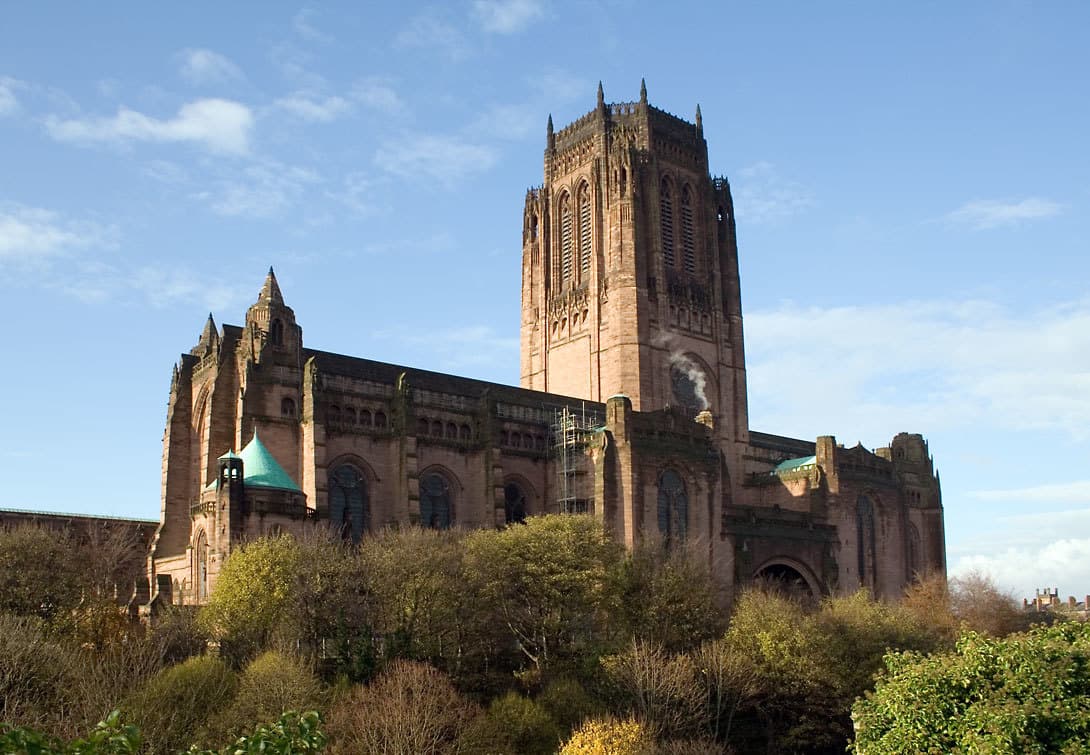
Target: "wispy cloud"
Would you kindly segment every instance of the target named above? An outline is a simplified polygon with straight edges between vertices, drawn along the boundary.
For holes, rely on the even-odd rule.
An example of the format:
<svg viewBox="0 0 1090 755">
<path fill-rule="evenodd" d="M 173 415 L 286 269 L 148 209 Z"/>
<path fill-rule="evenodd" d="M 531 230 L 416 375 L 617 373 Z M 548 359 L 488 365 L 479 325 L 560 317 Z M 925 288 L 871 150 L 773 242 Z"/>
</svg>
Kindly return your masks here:
<svg viewBox="0 0 1090 755">
<path fill-rule="evenodd" d="M 254 119 L 249 108 L 237 102 L 221 99 L 200 99 L 182 106 L 173 118 L 158 119 L 124 107 L 119 108 L 117 115 L 110 118 L 73 119 L 65 120 L 52 116 L 46 120 L 46 127 L 50 135 L 57 140 L 79 143 L 103 142 L 116 143 L 130 142 L 190 143 L 218 153 L 243 154 L 248 152 Z"/>
<path fill-rule="evenodd" d="M 1052 200 L 1035 197 L 1030 197 L 1025 199 L 1013 201 L 989 199 L 976 199 L 968 202 L 945 216 L 946 220 L 953 223 L 965 225 L 975 230 L 987 230 L 1019 224 L 1028 221 L 1056 216 L 1062 212 L 1063 205 Z"/>
<path fill-rule="evenodd" d="M 544 17 L 544 6 L 539 0 L 474 0 L 472 7 L 473 13 L 484 31 L 501 34 L 510 34 L 522 31 L 532 23 Z"/>
<path fill-rule="evenodd" d="M 115 241 L 116 230 L 96 223 L 67 219 L 55 211 L 15 204 L 0 204 L 0 262 L 31 263 L 78 248 L 101 246 L 111 246 Z"/>
<path fill-rule="evenodd" d="M 299 91 L 276 101 L 276 106 L 304 120 L 312 122 L 330 122 L 351 110 L 351 103 L 346 99 L 339 96 L 323 96 L 303 91 Z"/>
<path fill-rule="evenodd" d="M 394 38 L 395 47 L 421 49 L 435 52 L 453 61 L 464 60 L 471 53 L 471 47 L 463 34 L 453 25 L 439 17 L 435 11 L 414 16 L 405 27 Z"/>
<path fill-rule="evenodd" d="M 429 134 L 415 134 L 382 145 L 375 154 L 375 163 L 388 173 L 404 178 L 422 178 L 435 180 L 449 187 L 470 175 L 488 170 L 494 165 L 498 157 L 494 149 L 488 146 L 468 141 L 458 137 Z"/>
<path fill-rule="evenodd" d="M 377 339 L 393 340 L 414 350 L 427 354 L 429 359 L 437 360 L 439 369 L 460 373 L 478 371 L 492 371 L 496 368 L 510 366 L 518 355 L 519 338 L 500 334 L 490 325 L 466 325 L 442 329 L 432 329 L 402 328 L 380 331 L 374 334 Z"/>
<path fill-rule="evenodd" d="M 85 264 L 55 280 L 51 285 L 66 294 L 81 301 L 92 304 L 104 303 L 149 305 L 157 309 L 164 309 L 179 303 L 190 305 L 196 302 L 209 311 L 222 311 L 242 306 L 252 294 L 248 289 L 223 277 L 210 278 L 178 265 L 119 265 L 98 261 Z"/>
<path fill-rule="evenodd" d="M 1023 488 L 973 491 L 968 494 L 972 497 L 980 500 L 993 501 L 1043 502 L 1054 503 L 1090 503 L 1090 480 L 1084 480 L 1061 483 L 1052 483 Z M 1090 519 L 1086 522 L 1090 526 Z"/>
<path fill-rule="evenodd" d="M 932 300 L 857 307 L 801 307 L 791 304 L 747 313 L 746 328 L 751 417 L 757 427 L 773 427 L 805 437 L 840 430 L 862 435 L 841 438 L 850 442 L 862 437 L 880 445 L 898 430 L 963 427 L 1060 431 L 1078 440 L 1090 436 L 1090 299 L 1029 311 L 1016 312 L 992 302 Z M 798 390 L 798 375 L 806 375 L 807 391 Z"/>
<path fill-rule="evenodd" d="M 184 49 L 178 56 L 180 63 L 180 72 L 183 78 L 195 85 L 208 84 L 221 84 L 244 80 L 245 76 L 239 67 L 225 56 L 207 49 L 191 49 Z"/>
<path fill-rule="evenodd" d="M 333 40 L 332 36 L 319 30 L 311 23 L 311 19 L 316 15 L 314 9 L 307 7 L 302 9 L 293 17 L 292 26 L 296 33 L 307 42 L 326 44 Z"/>
<path fill-rule="evenodd" d="M 365 107 L 389 114 L 400 112 L 405 109 L 405 102 L 392 86 L 389 81 L 380 77 L 368 77 L 356 83 L 351 92 L 351 98 Z"/>
<path fill-rule="evenodd" d="M 10 116 L 17 112 L 19 108 L 19 102 L 14 91 L 21 85 L 17 80 L 7 77 L 0 77 L 0 117 Z"/>
<path fill-rule="evenodd" d="M 770 223 L 786 219 L 807 210 L 815 204 L 812 192 L 801 183 L 782 177 L 774 164 L 762 160 L 738 171 L 734 186 L 735 203 L 737 215 L 749 223 Z"/>
<path fill-rule="evenodd" d="M 196 193 L 195 198 L 207 203 L 215 213 L 223 216 L 261 218 L 277 216 L 293 205 L 300 198 L 307 187 L 321 182 L 321 177 L 314 171 L 273 161 L 264 161 L 246 166 L 244 170 L 218 181 L 212 186 Z"/>
<path fill-rule="evenodd" d="M 473 127 L 475 132 L 490 135 L 498 138 L 516 140 L 521 139 L 535 132 L 545 132 L 540 119 L 542 108 L 534 104 L 496 104 L 485 108 Z"/>
</svg>

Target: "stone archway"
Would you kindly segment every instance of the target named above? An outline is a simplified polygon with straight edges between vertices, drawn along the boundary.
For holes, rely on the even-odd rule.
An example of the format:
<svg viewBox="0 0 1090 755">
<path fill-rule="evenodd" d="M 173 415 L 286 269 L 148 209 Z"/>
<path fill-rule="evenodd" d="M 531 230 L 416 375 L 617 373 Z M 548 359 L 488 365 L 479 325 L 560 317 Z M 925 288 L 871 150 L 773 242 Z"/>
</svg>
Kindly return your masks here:
<svg viewBox="0 0 1090 755">
<path fill-rule="evenodd" d="M 817 602 L 822 597 L 822 591 L 816 577 L 804 564 L 788 558 L 774 558 L 767 561 L 753 572 L 752 579 L 758 583 L 763 583 L 769 588 L 805 602 Z"/>
</svg>

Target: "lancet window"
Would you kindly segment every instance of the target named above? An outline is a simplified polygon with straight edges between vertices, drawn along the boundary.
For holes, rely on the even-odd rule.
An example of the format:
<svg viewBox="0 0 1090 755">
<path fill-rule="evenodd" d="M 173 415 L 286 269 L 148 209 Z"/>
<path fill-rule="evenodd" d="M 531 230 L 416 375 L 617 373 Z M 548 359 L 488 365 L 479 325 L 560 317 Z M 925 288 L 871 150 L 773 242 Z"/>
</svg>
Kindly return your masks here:
<svg viewBox="0 0 1090 755">
<path fill-rule="evenodd" d="M 561 267 L 560 271 L 562 283 L 565 287 L 571 282 L 573 270 L 573 248 L 574 244 L 573 233 L 573 219 L 570 198 L 566 193 L 560 198 L 560 215 Z"/>
<path fill-rule="evenodd" d="M 679 474 L 673 470 L 665 470 L 659 479 L 658 500 L 658 522 L 660 533 L 667 542 L 678 542 L 684 540 L 687 532 L 688 514 L 688 502 L 684 484 Z"/>
<path fill-rule="evenodd" d="M 345 539 L 358 543 L 364 532 L 370 529 L 370 513 L 365 478 L 357 468 L 348 464 L 342 464 L 329 473 L 329 511 L 331 527 Z"/>
<path fill-rule="evenodd" d="M 675 267 L 675 245 L 672 191 L 669 181 L 663 180 L 660 191 L 660 216 L 662 251 L 665 264 L 669 267 Z"/>
<path fill-rule="evenodd" d="M 420 521 L 422 526 L 437 529 L 448 529 L 452 522 L 452 500 L 450 484 L 446 478 L 437 472 L 430 472 L 420 477 Z"/>
<path fill-rule="evenodd" d="M 693 209 L 693 202 L 690 188 L 685 186 L 682 193 L 681 201 L 682 245 L 684 270 L 691 275 L 696 273 Z"/>
<path fill-rule="evenodd" d="M 580 188 L 578 199 L 579 223 L 579 251 L 580 267 L 579 276 L 581 282 L 586 282 L 589 277 L 592 255 L 592 218 L 590 194 L 588 186 L 584 183 Z"/>
</svg>

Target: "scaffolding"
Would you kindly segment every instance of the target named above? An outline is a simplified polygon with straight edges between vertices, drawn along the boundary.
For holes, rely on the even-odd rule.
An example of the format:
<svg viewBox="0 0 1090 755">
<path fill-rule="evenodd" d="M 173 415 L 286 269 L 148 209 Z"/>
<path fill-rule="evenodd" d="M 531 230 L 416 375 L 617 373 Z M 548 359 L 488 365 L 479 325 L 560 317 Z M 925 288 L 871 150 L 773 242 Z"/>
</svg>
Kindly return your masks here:
<svg viewBox="0 0 1090 755">
<path fill-rule="evenodd" d="M 560 513 L 573 514 L 592 512 L 593 482 L 587 450 L 589 438 L 601 423 L 594 414 L 588 414 L 584 405 L 579 411 L 573 411 L 568 407 L 555 410 L 552 432 L 554 457 L 557 473 L 557 500 Z"/>
</svg>

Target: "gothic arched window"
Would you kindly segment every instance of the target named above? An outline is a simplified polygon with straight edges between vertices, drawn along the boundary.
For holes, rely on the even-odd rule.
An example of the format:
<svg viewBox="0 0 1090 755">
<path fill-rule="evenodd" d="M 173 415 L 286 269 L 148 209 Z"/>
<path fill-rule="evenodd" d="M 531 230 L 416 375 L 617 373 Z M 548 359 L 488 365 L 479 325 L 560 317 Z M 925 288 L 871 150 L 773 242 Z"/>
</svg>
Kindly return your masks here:
<svg viewBox="0 0 1090 755">
<path fill-rule="evenodd" d="M 420 478 L 420 521 L 422 526 L 437 529 L 448 529 L 452 522 L 452 499 L 450 485 L 447 479 L 437 472 L 429 472 Z"/>
<path fill-rule="evenodd" d="M 561 253 L 560 258 L 560 276 L 563 286 L 569 284 L 572 278 L 573 269 L 573 221 L 570 197 L 565 194 L 561 196 L 559 205 Z"/>
<path fill-rule="evenodd" d="M 280 319 L 275 319 L 271 321 L 270 330 L 270 340 L 273 345 L 280 346 L 283 342 L 283 325 Z"/>
<path fill-rule="evenodd" d="M 579 225 L 579 258 L 580 262 L 579 275 L 580 281 L 585 283 L 589 277 L 592 255 L 592 217 L 589 187 L 585 183 L 580 187 L 578 199 Z"/>
<path fill-rule="evenodd" d="M 284 417 L 296 417 L 296 406 L 294 400 L 289 397 L 283 397 L 281 403 L 281 415 Z"/>
<path fill-rule="evenodd" d="M 195 567 L 195 579 L 197 586 L 198 599 L 202 601 L 208 597 L 208 564 L 209 548 L 207 538 L 203 530 L 198 533 L 195 551 L 195 558 L 196 562 Z"/>
<path fill-rule="evenodd" d="M 355 543 L 359 542 L 364 532 L 370 529 L 370 514 L 365 479 L 360 471 L 352 465 L 344 464 L 337 467 L 329 473 L 329 507 L 330 525 L 333 530 L 340 533 L 342 537 Z"/>
<path fill-rule="evenodd" d="M 660 216 L 662 251 L 665 263 L 669 267 L 675 266 L 673 205 L 671 187 L 668 180 L 663 180 L 660 191 Z"/>
<path fill-rule="evenodd" d="M 687 532 L 688 514 L 688 503 L 684 483 L 676 471 L 672 470 L 665 470 L 659 479 L 658 500 L 658 521 L 660 533 L 667 542 L 675 542 L 684 540 Z"/>
<path fill-rule="evenodd" d="M 504 487 L 504 502 L 505 522 L 508 524 L 524 522 L 527 514 L 527 497 L 522 489 L 517 483 L 509 482 Z"/>
<path fill-rule="evenodd" d="M 683 265 L 686 272 L 692 274 L 696 273 L 694 229 L 692 199 L 690 187 L 686 185 L 683 190 L 681 200 L 682 241 L 683 259 Z"/>
<path fill-rule="evenodd" d="M 875 576 L 872 572 L 875 564 L 875 515 L 873 502 L 865 495 L 860 495 L 857 501 L 857 539 L 858 565 L 860 584 L 865 585 L 872 583 Z"/>
</svg>

